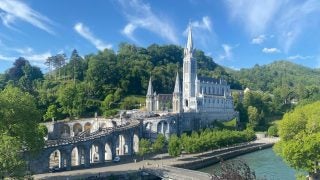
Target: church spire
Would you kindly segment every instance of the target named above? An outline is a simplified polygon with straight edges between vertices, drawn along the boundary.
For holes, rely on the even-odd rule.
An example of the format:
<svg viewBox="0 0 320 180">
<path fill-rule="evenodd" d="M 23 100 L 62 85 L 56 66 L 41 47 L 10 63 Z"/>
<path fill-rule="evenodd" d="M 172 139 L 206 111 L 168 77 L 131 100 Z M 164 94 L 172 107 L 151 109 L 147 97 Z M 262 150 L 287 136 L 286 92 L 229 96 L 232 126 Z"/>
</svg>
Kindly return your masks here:
<svg viewBox="0 0 320 180">
<path fill-rule="evenodd" d="M 180 89 L 181 91 L 180 87 L 179 74 L 177 71 L 176 77 L 174 91 L 174 93 L 180 93 Z"/>
<path fill-rule="evenodd" d="M 193 51 L 193 45 L 192 32 L 192 28 L 190 23 L 189 22 L 188 32 L 187 47 L 188 51 L 191 52 Z"/>
<path fill-rule="evenodd" d="M 150 76 L 149 83 L 147 93 L 147 97 L 148 95 L 151 96 L 153 95 L 153 93 L 152 80 Z"/>
</svg>

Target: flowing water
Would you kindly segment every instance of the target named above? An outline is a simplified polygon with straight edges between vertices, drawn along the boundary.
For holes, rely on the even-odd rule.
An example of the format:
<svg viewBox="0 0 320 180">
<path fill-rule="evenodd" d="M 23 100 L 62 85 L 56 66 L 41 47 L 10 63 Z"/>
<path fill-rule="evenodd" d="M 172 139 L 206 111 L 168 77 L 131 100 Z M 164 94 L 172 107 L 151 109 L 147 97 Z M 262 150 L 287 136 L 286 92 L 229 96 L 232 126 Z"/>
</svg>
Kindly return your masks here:
<svg viewBox="0 0 320 180">
<path fill-rule="evenodd" d="M 266 149 L 247 154 L 238 157 L 231 160 L 227 160 L 226 162 L 232 161 L 235 160 L 240 159 L 247 163 L 250 167 L 253 171 L 254 170 L 256 175 L 258 179 L 277 180 L 294 180 L 296 171 L 284 163 L 280 157 L 276 156 L 277 155 L 273 152 L 272 148 L 267 148 L 269 149 Z M 214 170 L 219 168 L 220 167 L 219 163 L 202 169 L 199 169 L 199 171 L 206 172 L 211 174 Z"/>
</svg>

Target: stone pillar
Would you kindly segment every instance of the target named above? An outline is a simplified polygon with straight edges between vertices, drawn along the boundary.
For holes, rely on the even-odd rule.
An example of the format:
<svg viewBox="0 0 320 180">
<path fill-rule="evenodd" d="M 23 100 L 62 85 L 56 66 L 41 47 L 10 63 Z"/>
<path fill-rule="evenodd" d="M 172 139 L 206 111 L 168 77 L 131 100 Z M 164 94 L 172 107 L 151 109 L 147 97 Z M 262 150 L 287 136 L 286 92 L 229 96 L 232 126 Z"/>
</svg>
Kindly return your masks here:
<svg viewBox="0 0 320 180">
<path fill-rule="evenodd" d="M 68 126 L 70 127 L 70 137 L 74 137 L 73 125 Z"/>
<path fill-rule="evenodd" d="M 64 156 L 61 150 L 58 152 L 60 152 L 59 163 L 59 168 L 64 168 Z"/>
<path fill-rule="evenodd" d="M 165 123 L 161 122 L 161 133 L 164 134 L 165 134 L 164 131 L 164 124 Z"/>
<path fill-rule="evenodd" d="M 103 144 L 102 143 L 99 147 L 99 161 L 100 163 L 104 163 L 105 161 L 105 148 Z"/>
<path fill-rule="evenodd" d="M 90 147 L 86 146 L 84 149 L 84 163 L 85 167 L 89 167 L 90 165 Z"/>
<path fill-rule="evenodd" d="M 71 170 L 71 160 L 72 162 L 71 154 L 71 150 L 67 150 L 65 153 L 66 159 L 66 168 L 67 170 Z"/>
</svg>

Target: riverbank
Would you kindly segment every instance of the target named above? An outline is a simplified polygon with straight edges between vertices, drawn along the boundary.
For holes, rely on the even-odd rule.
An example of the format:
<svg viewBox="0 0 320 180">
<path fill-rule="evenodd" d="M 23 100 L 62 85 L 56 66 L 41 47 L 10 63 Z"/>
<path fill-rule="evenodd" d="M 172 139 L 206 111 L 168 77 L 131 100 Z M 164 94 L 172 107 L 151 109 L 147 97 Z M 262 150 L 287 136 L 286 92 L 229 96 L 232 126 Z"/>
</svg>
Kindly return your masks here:
<svg viewBox="0 0 320 180">
<path fill-rule="evenodd" d="M 276 138 L 263 138 L 256 140 L 249 143 L 244 143 L 229 147 L 218 149 L 212 151 L 208 151 L 203 153 L 189 154 L 183 154 L 182 156 L 175 158 L 170 157 L 167 153 L 154 156 L 149 159 L 137 162 L 135 163 L 133 159 L 118 163 L 107 163 L 106 166 L 87 169 L 68 171 L 53 173 L 39 174 L 32 176 L 36 179 L 83 179 L 90 176 L 102 175 L 105 176 L 112 174 L 125 174 L 137 172 L 144 167 L 157 167 L 160 165 L 172 166 L 185 168 L 192 169 L 196 169 L 210 165 L 219 162 L 219 158 L 227 159 L 231 158 L 247 153 L 259 150 L 263 148 L 271 147 L 278 139 Z"/>
</svg>

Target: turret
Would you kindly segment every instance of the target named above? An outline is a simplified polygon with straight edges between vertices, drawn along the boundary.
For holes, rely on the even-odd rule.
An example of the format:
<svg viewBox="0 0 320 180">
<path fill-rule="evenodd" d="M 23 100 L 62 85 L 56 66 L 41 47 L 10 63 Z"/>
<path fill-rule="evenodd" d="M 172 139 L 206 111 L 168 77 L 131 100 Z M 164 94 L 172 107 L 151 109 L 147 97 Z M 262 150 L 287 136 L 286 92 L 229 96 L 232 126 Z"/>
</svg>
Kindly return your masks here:
<svg viewBox="0 0 320 180">
<path fill-rule="evenodd" d="M 174 90 L 173 94 L 172 105 L 173 109 L 173 113 L 178 113 L 182 112 L 182 95 L 180 85 L 179 74 L 177 71 L 176 77 Z"/>
<path fill-rule="evenodd" d="M 146 110 L 149 112 L 154 111 L 154 97 L 153 93 L 152 80 L 150 76 L 147 92 L 146 99 Z"/>
</svg>

